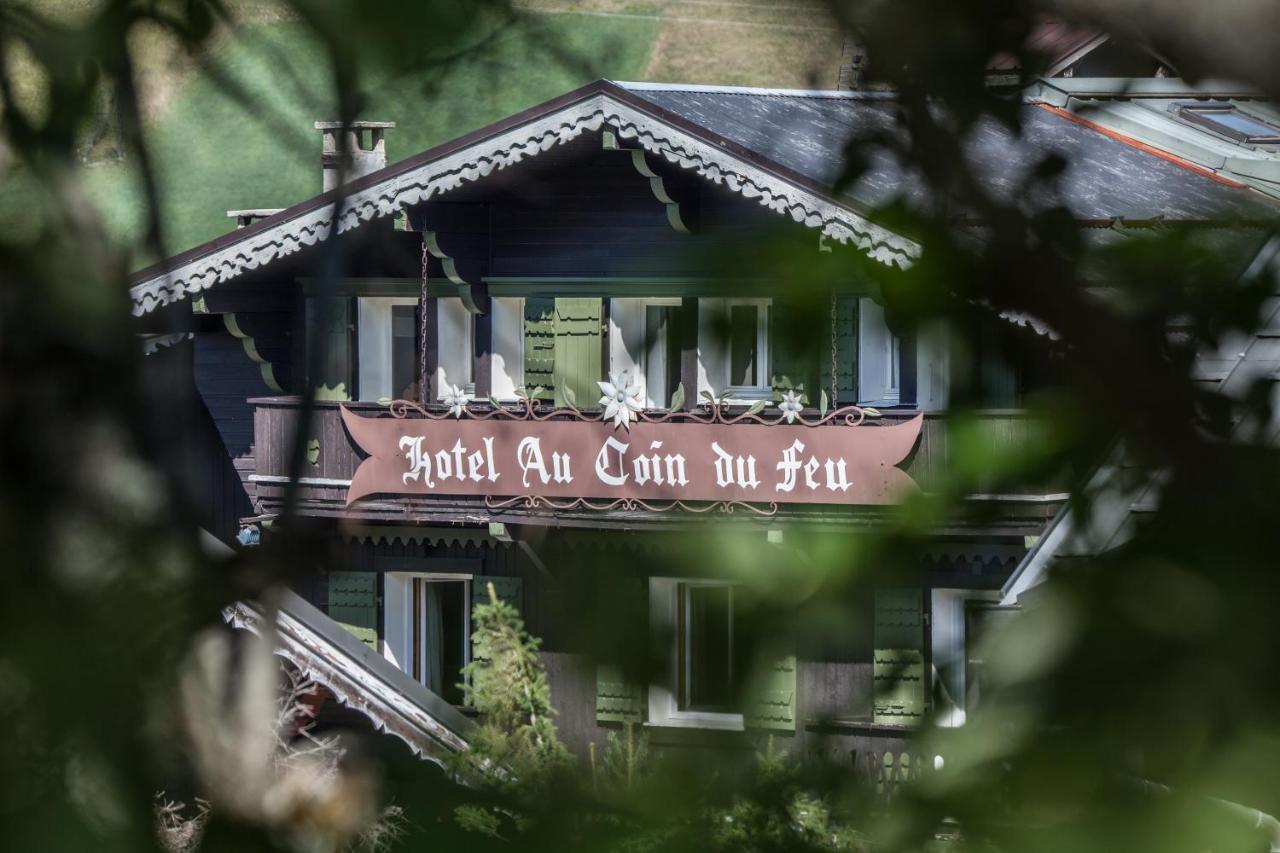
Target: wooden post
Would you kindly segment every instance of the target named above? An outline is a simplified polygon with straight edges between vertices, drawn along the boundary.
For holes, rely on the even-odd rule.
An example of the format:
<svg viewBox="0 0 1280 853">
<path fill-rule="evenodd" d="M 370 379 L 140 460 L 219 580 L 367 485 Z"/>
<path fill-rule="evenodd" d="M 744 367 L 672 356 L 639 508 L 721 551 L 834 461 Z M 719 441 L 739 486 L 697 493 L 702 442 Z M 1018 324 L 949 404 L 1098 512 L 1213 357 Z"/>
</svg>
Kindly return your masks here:
<svg viewBox="0 0 1280 853">
<path fill-rule="evenodd" d="M 912 324 L 899 339 L 899 405 L 906 406 L 915 406 L 917 402 L 917 369 L 918 365 L 917 346 L 918 333 L 916 327 Z"/>
<path fill-rule="evenodd" d="M 680 381 L 684 388 L 685 394 L 683 410 L 690 411 L 696 407 L 699 401 L 698 376 L 698 334 L 699 328 L 698 299 L 693 297 L 682 298 L 679 316 L 680 356 Z"/>
<path fill-rule="evenodd" d="M 428 297 L 422 300 L 423 309 L 422 348 L 421 361 L 423 373 L 420 380 L 422 390 L 420 402 L 425 405 L 433 403 L 439 398 L 438 371 L 440 363 L 439 354 L 439 334 L 438 301 L 437 297 Z"/>
<path fill-rule="evenodd" d="M 481 292 L 476 302 L 483 312 L 473 314 L 472 357 L 472 372 L 474 388 L 473 399 L 484 401 L 492 394 L 493 311 L 487 292 Z M 473 294 L 480 288 L 473 288 Z"/>
</svg>

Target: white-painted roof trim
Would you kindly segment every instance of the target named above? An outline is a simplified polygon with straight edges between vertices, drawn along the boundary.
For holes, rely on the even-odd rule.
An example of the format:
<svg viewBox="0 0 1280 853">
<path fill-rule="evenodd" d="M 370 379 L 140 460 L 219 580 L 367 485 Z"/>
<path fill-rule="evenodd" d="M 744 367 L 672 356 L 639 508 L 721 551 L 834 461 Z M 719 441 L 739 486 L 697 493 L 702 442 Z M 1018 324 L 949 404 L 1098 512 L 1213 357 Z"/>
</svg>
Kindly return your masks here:
<svg viewBox="0 0 1280 853">
<path fill-rule="evenodd" d="M 886 90 L 817 90 L 694 84 L 664 83 L 637 81 L 611 81 L 617 85 L 632 91 L 666 91 L 696 93 L 768 96 L 848 99 L 852 100 L 865 99 L 890 99 L 896 97 L 897 92 Z"/>
</svg>

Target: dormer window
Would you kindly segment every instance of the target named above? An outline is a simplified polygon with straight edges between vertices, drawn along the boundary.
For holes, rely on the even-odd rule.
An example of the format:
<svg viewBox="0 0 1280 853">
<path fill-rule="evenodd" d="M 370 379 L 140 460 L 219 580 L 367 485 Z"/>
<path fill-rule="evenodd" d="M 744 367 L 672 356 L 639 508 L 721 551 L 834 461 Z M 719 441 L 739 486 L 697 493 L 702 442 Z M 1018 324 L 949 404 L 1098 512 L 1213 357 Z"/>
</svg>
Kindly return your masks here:
<svg viewBox="0 0 1280 853">
<path fill-rule="evenodd" d="M 1241 143 L 1252 145 L 1263 145 L 1280 144 L 1280 126 L 1242 111 L 1232 104 L 1216 104 L 1184 103 L 1175 105 L 1174 109 L 1180 117 Z"/>
</svg>

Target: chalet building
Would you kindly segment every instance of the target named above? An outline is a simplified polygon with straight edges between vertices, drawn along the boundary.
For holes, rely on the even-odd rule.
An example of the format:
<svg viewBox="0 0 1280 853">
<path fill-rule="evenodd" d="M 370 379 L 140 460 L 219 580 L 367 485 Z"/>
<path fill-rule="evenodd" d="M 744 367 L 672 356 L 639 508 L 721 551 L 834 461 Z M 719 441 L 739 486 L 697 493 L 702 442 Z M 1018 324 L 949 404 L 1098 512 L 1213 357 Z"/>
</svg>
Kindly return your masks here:
<svg viewBox="0 0 1280 853">
<path fill-rule="evenodd" d="M 945 413 L 956 381 L 967 376 L 982 390 L 982 424 L 997 441 L 1025 440 L 1024 395 L 1054 381 L 1054 363 L 1028 357 L 1019 339 L 1052 332 L 1021 316 L 983 332 L 981 352 L 962 352 L 940 332 L 898 325 L 884 304 L 884 286 L 921 256 L 918 243 L 869 219 L 867 212 L 892 200 L 925 203 L 918 179 L 884 156 L 848 188 L 833 189 L 850 136 L 894 128 L 892 93 L 791 91 L 597 82 L 389 166 L 390 124 L 317 125 L 324 137 L 324 193 L 283 211 L 235 211 L 240 228 L 134 275 L 131 299 L 158 358 L 184 366 L 197 392 L 209 459 L 196 478 L 214 536 L 247 545 L 269 536 L 287 512 L 332 541 L 332 558 L 279 600 L 280 653 L 311 672 L 340 700 L 430 758 L 464 746 L 468 719 L 457 673 L 470 658 L 470 610 L 491 584 L 541 638 L 562 737 L 579 755 L 625 721 L 646 724 L 657 746 L 745 746 L 767 731 L 794 753 L 876 762 L 899 751 L 928 711 L 959 725 L 982 672 L 979 660 L 966 667 L 966 637 L 1019 600 L 1009 590 L 1046 528 L 1062 517 L 1066 494 L 1043 490 L 969 495 L 984 521 L 941 524 L 917 561 L 885 571 L 905 580 L 844 603 L 846 623 L 817 648 L 764 637 L 777 662 L 762 672 L 739 672 L 738 588 L 687 559 L 671 532 L 705 529 L 709 517 L 753 550 L 786 549 L 791 530 L 820 530 L 854 538 L 882 523 L 889 505 L 934 486 L 954 449 Z M 1126 240 L 1159 221 L 1214 228 L 1230 217 L 1256 254 L 1250 223 L 1275 214 L 1266 192 L 1074 112 L 1059 79 L 1043 82 L 1024 99 L 1022 138 L 990 125 L 975 130 L 969 156 L 994 195 L 1007 197 L 1042 156 L 1056 150 L 1070 162 L 1057 193 L 1023 200 L 1037 209 L 1062 204 L 1099 239 Z M 812 276 L 778 269 L 778 247 L 841 257 L 848 277 L 807 287 Z M 1208 150 L 1238 118 L 1155 110 Z M 228 615 L 234 625 L 261 630 L 266 610 L 247 602 Z M 642 677 L 620 662 L 637 649 L 657 663 Z"/>
</svg>

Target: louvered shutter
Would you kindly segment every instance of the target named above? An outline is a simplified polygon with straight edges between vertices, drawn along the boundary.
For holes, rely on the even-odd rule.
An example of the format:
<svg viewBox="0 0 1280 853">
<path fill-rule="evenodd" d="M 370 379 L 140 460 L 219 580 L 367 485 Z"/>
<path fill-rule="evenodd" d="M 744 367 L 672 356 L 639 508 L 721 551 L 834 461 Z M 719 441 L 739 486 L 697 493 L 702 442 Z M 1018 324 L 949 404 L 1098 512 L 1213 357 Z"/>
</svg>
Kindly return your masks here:
<svg viewBox="0 0 1280 853">
<path fill-rule="evenodd" d="M 873 675 L 874 685 L 874 705 L 873 720 L 877 725 L 914 726 L 921 722 L 926 711 L 922 590 L 917 588 L 878 589 L 875 596 L 874 649 Z"/>
<path fill-rule="evenodd" d="M 794 388 L 802 386 L 809 406 L 816 407 L 819 403 L 819 342 L 828 340 L 830 331 L 817 327 L 817 315 L 788 300 L 774 299 L 770 308 L 769 329 L 771 372 L 770 382 L 777 389 L 784 381 Z"/>
<path fill-rule="evenodd" d="M 494 588 L 494 592 L 498 599 L 512 606 L 523 616 L 522 598 L 523 580 L 519 577 L 491 576 L 476 575 L 472 578 L 471 587 L 471 606 L 473 610 L 479 604 L 490 604 L 488 588 L 491 583 Z M 473 640 L 472 648 L 473 660 L 476 656 Z"/>
<path fill-rule="evenodd" d="M 836 356 L 836 403 L 852 403 L 858 400 L 857 378 L 858 328 L 858 299 L 854 297 L 841 297 L 836 300 L 835 342 Z"/>
<path fill-rule="evenodd" d="M 525 300 L 524 323 L 525 337 L 524 360 L 524 384 L 528 391 L 540 386 L 546 390 L 538 397 L 545 399 L 552 399 L 555 340 L 554 327 L 554 299 L 547 297 L 529 297 Z"/>
<path fill-rule="evenodd" d="M 744 706 L 744 725 L 749 728 L 759 728 L 795 731 L 796 693 L 796 657 L 788 656 L 771 664 L 753 683 Z"/>
<path fill-rule="evenodd" d="M 328 616 L 376 651 L 378 644 L 377 574 L 373 572 L 331 572 L 328 576 Z"/>
<path fill-rule="evenodd" d="M 596 719 L 600 722 L 642 723 L 645 700 L 645 692 L 640 684 L 627 681 L 621 666 L 601 664 L 597 666 L 597 684 Z"/>
<path fill-rule="evenodd" d="M 577 407 L 582 408 L 595 406 L 600 398 L 600 391 L 597 383 L 602 377 L 601 354 L 601 298 L 556 298 L 554 310 L 554 326 L 555 336 L 553 378 L 556 405 L 567 405 L 561 389 L 568 387 L 575 393 Z"/>
<path fill-rule="evenodd" d="M 337 400 L 350 400 L 353 393 L 351 328 L 352 330 L 351 299 L 344 297 L 307 297 L 305 307 L 307 368 L 312 372 L 309 379 L 318 399 Z"/>
</svg>

